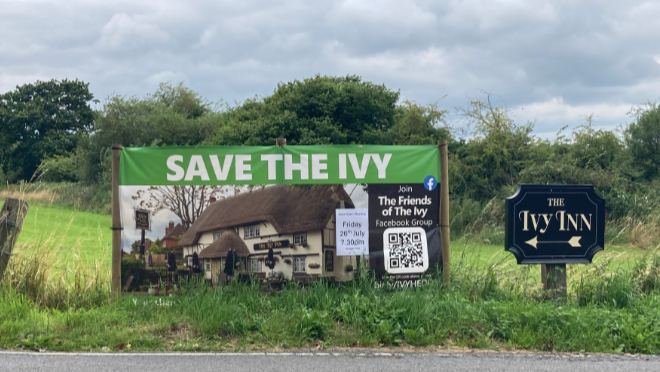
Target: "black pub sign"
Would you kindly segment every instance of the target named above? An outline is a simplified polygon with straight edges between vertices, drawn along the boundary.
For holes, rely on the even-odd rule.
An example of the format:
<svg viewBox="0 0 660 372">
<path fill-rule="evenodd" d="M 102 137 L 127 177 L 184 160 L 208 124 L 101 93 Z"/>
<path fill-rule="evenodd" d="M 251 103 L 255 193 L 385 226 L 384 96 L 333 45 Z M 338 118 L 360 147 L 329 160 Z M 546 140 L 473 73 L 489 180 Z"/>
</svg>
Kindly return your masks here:
<svg viewBox="0 0 660 372">
<path fill-rule="evenodd" d="M 259 243 L 254 244 L 254 249 L 255 251 L 260 250 L 267 250 L 273 248 L 273 249 L 278 248 L 284 248 L 289 247 L 290 243 L 288 239 L 285 240 L 275 241 Z"/>
<path fill-rule="evenodd" d="M 505 250 L 515 255 L 518 264 L 546 264 L 591 263 L 595 253 L 604 249 L 605 208 L 604 201 L 596 194 L 592 185 L 536 185 L 524 184 L 519 186 L 515 194 L 506 200 L 506 215 Z"/>
<path fill-rule="evenodd" d="M 142 229 L 143 230 L 150 230 L 149 217 L 149 213 L 147 210 L 137 209 L 135 212 L 136 229 L 138 230 Z"/>
</svg>

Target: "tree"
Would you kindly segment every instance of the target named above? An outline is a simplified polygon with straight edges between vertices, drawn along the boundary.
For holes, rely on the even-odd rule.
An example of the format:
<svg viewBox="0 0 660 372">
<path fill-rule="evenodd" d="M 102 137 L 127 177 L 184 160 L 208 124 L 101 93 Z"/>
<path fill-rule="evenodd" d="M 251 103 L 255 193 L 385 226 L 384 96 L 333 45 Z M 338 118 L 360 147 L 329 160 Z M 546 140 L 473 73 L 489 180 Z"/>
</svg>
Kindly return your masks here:
<svg viewBox="0 0 660 372">
<path fill-rule="evenodd" d="M 162 83 L 156 92 L 143 99 L 113 95 L 105 100 L 102 108 L 98 111 L 93 133 L 81 140 L 77 153 L 81 161 L 81 179 L 88 183 L 102 182 L 106 184 L 110 184 L 111 146 L 117 142 L 125 147 L 138 146 L 179 146 L 198 145 L 213 135 L 220 124 L 219 114 L 212 111 L 211 106 L 196 93 L 182 85 L 172 85 L 168 83 Z"/>
<path fill-rule="evenodd" d="M 623 145 L 618 137 L 613 132 L 601 129 L 593 129 L 593 117 L 589 116 L 585 124 L 576 128 L 573 132 L 573 142 L 568 154 L 573 160 L 576 166 L 580 168 L 599 169 L 609 169 L 614 167 L 623 150 Z"/>
<path fill-rule="evenodd" d="M 660 106 L 656 103 L 648 103 L 646 106 L 637 108 L 632 110 L 631 114 L 635 116 L 636 121 L 630 124 L 625 132 L 625 141 L 636 165 L 641 168 L 645 178 L 649 180 L 656 178 L 659 174 L 660 162 Z"/>
<path fill-rule="evenodd" d="M 409 101 L 405 101 L 397 107 L 397 112 L 395 116 L 395 124 L 384 134 L 384 138 L 377 143 L 396 145 L 409 145 L 436 144 L 438 140 L 443 139 L 451 140 L 451 133 L 446 121 L 448 111 L 439 109 L 437 104 L 431 104 L 427 106 L 423 106 Z"/>
<path fill-rule="evenodd" d="M 90 106 L 90 102 L 95 102 L 93 95 L 89 91 L 89 84 L 76 80 L 71 81 L 66 79 L 62 81 L 53 80 L 17 86 L 16 90 L 0 95 L 0 162 L 10 181 L 31 179 L 44 159 L 59 156 L 67 155 L 75 149 L 82 134 L 88 132 L 92 127 L 94 120 L 94 112 Z"/>
<path fill-rule="evenodd" d="M 225 187 L 221 186 L 152 186 L 145 190 L 139 190 L 136 194 L 132 196 L 132 200 L 138 200 L 146 196 L 147 200 L 141 200 L 139 205 L 148 210 L 155 216 L 159 211 L 166 209 L 171 211 L 179 217 L 184 228 L 187 230 L 214 198 L 216 199 L 229 190 Z"/>
<path fill-rule="evenodd" d="M 331 77 L 318 75 L 312 78 L 279 84 L 273 95 L 263 98 L 249 99 L 240 106 L 229 110 L 211 143 L 218 145 L 274 145 L 276 138 L 286 138 L 289 145 L 370 143 L 375 138 L 380 138 L 382 133 L 393 127 L 399 93 L 389 90 L 385 86 L 362 81 L 359 76 Z"/>
<path fill-rule="evenodd" d="M 157 238 L 151 245 L 149 251 L 151 253 L 155 254 L 159 254 L 163 253 L 164 248 L 163 247 L 162 240 L 159 238 Z"/>
<path fill-rule="evenodd" d="M 473 100 L 468 108 L 461 110 L 463 116 L 472 128 L 473 137 L 466 143 L 458 148 L 456 155 L 458 159 L 454 174 L 462 179 L 457 184 L 464 185 L 463 194 L 476 200 L 485 201 L 492 199 L 504 186 L 516 185 L 518 173 L 528 165 L 532 163 L 530 150 L 535 143 L 531 135 L 534 124 L 518 125 L 510 118 L 507 109 L 492 106 L 489 95 L 486 101 Z"/>
</svg>

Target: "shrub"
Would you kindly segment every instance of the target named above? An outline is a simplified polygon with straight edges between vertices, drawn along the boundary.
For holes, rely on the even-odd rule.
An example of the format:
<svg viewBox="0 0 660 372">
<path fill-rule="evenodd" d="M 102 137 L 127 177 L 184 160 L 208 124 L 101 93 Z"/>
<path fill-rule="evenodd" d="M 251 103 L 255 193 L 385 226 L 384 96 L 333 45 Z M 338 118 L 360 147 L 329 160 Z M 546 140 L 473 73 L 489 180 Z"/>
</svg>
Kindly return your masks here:
<svg viewBox="0 0 660 372">
<path fill-rule="evenodd" d="M 74 155 L 70 156 L 56 156 L 42 161 L 41 168 L 43 172 L 42 180 L 49 182 L 78 182 L 78 175 L 80 167 Z"/>
<path fill-rule="evenodd" d="M 131 283 L 131 288 L 136 288 L 140 286 L 145 281 L 147 273 L 142 262 L 136 259 L 132 256 L 126 256 L 122 258 L 121 270 L 122 288 L 125 284 L 128 279 L 130 275 L 134 277 Z"/>
</svg>

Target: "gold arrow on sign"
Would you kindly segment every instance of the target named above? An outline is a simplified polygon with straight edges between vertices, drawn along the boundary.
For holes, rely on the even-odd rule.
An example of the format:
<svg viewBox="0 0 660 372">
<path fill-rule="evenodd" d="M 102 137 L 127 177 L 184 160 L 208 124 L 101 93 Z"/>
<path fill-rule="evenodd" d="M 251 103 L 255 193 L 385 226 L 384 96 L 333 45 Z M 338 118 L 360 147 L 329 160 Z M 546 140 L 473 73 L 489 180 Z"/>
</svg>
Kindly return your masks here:
<svg viewBox="0 0 660 372">
<path fill-rule="evenodd" d="M 537 244 L 546 243 L 567 243 L 572 247 L 581 247 L 581 244 L 579 242 L 581 238 L 581 236 L 574 236 L 570 239 L 567 241 L 538 241 L 537 236 L 535 236 L 535 237 L 525 242 L 527 244 L 531 246 L 536 249 L 537 249 Z"/>
</svg>

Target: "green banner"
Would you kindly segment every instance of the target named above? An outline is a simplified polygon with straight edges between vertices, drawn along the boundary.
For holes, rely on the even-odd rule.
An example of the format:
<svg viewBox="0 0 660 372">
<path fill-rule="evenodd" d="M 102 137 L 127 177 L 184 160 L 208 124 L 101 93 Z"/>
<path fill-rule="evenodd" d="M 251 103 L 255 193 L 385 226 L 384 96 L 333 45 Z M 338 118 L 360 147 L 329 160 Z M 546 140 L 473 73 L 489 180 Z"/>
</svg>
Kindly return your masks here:
<svg viewBox="0 0 660 372">
<path fill-rule="evenodd" d="M 289 184 L 389 183 L 422 183 L 429 175 L 439 181 L 439 150 L 435 145 L 417 146 L 334 145 L 253 147 L 239 146 L 205 147 L 167 147 L 125 148 L 121 153 L 119 185 L 212 185 Z"/>
</svg>

